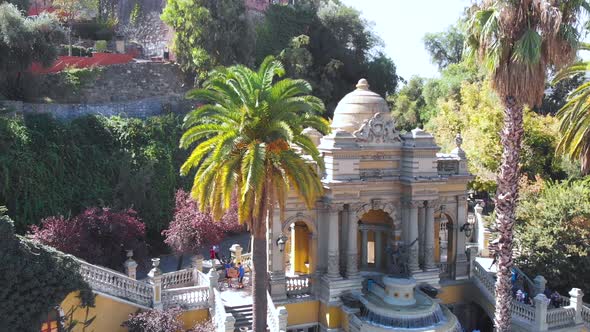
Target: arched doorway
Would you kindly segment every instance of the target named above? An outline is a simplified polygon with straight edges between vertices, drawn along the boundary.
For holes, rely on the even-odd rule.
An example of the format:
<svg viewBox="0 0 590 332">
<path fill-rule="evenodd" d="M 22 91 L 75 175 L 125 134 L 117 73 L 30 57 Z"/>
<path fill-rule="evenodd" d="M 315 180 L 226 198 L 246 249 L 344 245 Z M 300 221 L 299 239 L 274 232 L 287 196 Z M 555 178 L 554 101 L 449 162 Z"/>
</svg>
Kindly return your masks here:
<svg viewBox="0 0 590 332">
<path fill-rule="evenodd" d="M 448 214 L 439 212 L 435 217 L 435 239 L 439 239 L 435 243 L 435 260 L 441 268 L 441 277 L 445 277 L 447 278 L 451 277 L 451 271 L 455 261 L 455 239 L 453 219 Z"/>
<path fill-rule="evenodd" d="M 301 275 L 305 275 L 313 273 L 314 261 L 313 263 L 314 252 L 314 243 L 313 230 L 303 221 L 297 221 L 290 224 L 289 223 L 283 233 L 288 235 L 288 239 L 286 243 L 284 252 L 285 270 L 286 274 L 292 276 Z"/>
<path fill-rule="evenodd" d="M 357 248 L 360 248 L 359 257 L 358 262 L 362 271 L 373 271 L 382 272 L 387 270 L 387 264 L 389 260 L 387 256 L 387 249 L 394 240 L 394 229 L 391 217 L 384 210 L 371 210 L 363 214 L 359 222 L 359 232 Z"/>
</svg>

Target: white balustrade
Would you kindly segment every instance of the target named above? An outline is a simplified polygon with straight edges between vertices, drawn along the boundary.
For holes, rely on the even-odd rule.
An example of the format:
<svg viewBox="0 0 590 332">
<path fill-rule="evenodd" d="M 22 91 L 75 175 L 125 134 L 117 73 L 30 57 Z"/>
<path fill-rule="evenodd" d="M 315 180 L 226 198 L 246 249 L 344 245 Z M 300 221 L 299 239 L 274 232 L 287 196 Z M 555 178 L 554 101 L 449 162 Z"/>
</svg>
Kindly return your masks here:
<svg viewBox="0 0 590 332">
<path fill-rule="evenodd" d="M 590 324 L 590 308 L 588 305 L 584 305 L 583 307 L 582 305 L 582 309 L 581 313 L 582 319 L 586 324 Z"/>
<path fill-rule="evenodd" d="M 198 271 L 197 269 L 197 281 L 199 286 L 209 286 L 210 283 L 209 278 L 206 274 L 201 271 Z"/>
<path fill-rule="evenodd" d="M 164 289 L 162 292 L 162 302 L 165 309 L 178 306 L 186 309 L 203 308 L 208 307 L 209 293 L 210 291 L 208 286 L 192 286 L 194 287 L 189 287 L 169 289 Z"/>
<path fill-rule="evenodd" d="M 535 311 L 534 307 L 516 301 L 512 301 L 511 306 L 511 312 L 513 317 L 517 317 L 524 320 L 532 322 L 535 320 Z"/>
<path fill-rule="evenodd" d="M 310 294 L 311 290 L 311 279 L 309 275 L 295 276 L 297 277 L 289 276 L 286 277 L 286 290 L 288 296 L 292 296 Z"/>
<path fill-rule="evenodd" d="M 546 321 L 548 325 L 549 329 L 554 328 L 563 327 L 574 324 L 575 308 L 557 308 L 548 310 L 547 315 Z"/>
<path fill-rule="evenodd" d="M 176 288 L 181 287 L 185 287 L 193 285 L 193 272 L 192 268 L 190 269 L 186 269 L 162 274 L 162 288 L 165 289 Z"/>
<path fill-rule="evenodd" d="M 494 276 L 489 275 L 487 271 L 477 262 L 474 262 L 473 267 L 473 274 L 477 279 L 494 298 L 495 296 L 495 281 L 493 277 Z"/>
<path fill-rule="evenodd" d="M 88 283 L 93 290 L 117 297 L 125 299 L 140 305 L 150 307 L 152 302 L 152 286 L 145 282 L 136 280 L 116 271 L 106 268 L 90 264 L 82 260 L 78 260 L 80 264 L 80 273 L 85 281 Z"/>
<path fill-rule="evenodd" d="M 287 326 L 287 313 L 286 308 L 282 306 L 277 308 L 276 308 L 272 299 L 269 293 L 267 291 L 267 324 L 269 332 L 286 332 Z"/>
<path fill-rule="evenodd" d="M 252 267 L 252 253 L 245 253 L 247 254 L 242 254 L 241 257 L 242 261 L 242 265 L 246 266 L 251 269 Z"/>
</svg>

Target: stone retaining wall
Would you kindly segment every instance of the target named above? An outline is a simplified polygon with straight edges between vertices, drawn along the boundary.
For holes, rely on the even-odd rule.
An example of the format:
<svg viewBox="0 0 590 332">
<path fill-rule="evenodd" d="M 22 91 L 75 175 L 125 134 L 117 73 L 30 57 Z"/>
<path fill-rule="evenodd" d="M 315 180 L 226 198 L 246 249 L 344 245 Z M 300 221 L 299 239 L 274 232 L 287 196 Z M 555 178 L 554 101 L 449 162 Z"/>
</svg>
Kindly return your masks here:
<svg viewBox="0 0 590 332">
<path fill-rule="evenodd" d="M 57 119 L 67 121 L 86 115 L 95 115 L 112 116 L 117 115 L 125 117 L 144 118 L 164 114 L 171 112 L 180 114 L 184 114 L 192 109 L 195 101 L 188 101 L 182 96 L 166 96 L 164 97 L 156 97 L 124 102 L 117 102 L 98 104 L 46 104 L 26 103 L 18 101 L 0 101 L 1 105 L 17 113 L 26 114 L 31 114 L 50 113 Z"/>
</svg>

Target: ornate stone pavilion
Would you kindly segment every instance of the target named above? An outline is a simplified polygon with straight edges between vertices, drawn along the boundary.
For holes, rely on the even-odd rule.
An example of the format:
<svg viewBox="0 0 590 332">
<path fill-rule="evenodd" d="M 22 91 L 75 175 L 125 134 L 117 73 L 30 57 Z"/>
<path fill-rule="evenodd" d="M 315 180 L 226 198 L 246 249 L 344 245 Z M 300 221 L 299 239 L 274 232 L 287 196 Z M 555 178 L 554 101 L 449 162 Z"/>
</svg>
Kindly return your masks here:
<svg viewBox="0 0 590 332">
<path fill-rule="evenodd" d="M 461 147 L 461 137 L 457 137 L 457 147 L 449 154 L 441 154 L 432 135 L 418 128 L 400 136 L 384 99 L 370 90 L 368 82 L 362 78 L 355 90 L 344 97 L 337 106 L 331 126 L 334 131 L 326 137 L 310 129 L 306 132 L 316 143 L 325 160 L 326 169 L 322 179 L 325 187 L 325 195 L 312 211 L 308 210 L 295 196 L 289 202 L 284 219 L 276 212 L 269 233 L 269 263 L 271 295 L 275 301 L 282 301 L 299 283 L 310 284 L 312 291 L 324 305 L 338 305 L 341 295 L 352 290 L 360 290 L 365 276 L 387 273 L 392 264 L 392 251 L 407 251 L 406 267 L 410 274 L 418 283 L 439 287 L 440 278 L 457 279 L 468 278 L 465 229 L 471 228 L 467 220 L 466 186 L 471 177 L 467 170 L 466 156 Z"/>
</svg>

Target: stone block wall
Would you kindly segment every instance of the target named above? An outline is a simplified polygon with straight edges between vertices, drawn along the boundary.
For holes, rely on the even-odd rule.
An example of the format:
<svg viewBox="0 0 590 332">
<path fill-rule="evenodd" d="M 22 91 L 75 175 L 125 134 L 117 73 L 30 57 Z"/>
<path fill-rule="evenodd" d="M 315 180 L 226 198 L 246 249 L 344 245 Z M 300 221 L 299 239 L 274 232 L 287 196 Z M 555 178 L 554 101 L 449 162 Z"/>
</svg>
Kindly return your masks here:
<svg viewBox="0 0 590 332">
<path fill-rule="evenodd" d="M 124 102 L 116 102 L 97 104 L 82 104 L 26 103 L 19 101 L 0 101 L 0 105 L 18 113 L 25 114 L 33 114 L 48 113 L 58 120 L 68 121 L 86 115 L 96 115 L 111 116 L 118 115 L 124 117 L 140 118 L 144 119 L 151 116 L 155 116 L 165 114 L 170 112 L 179 114 L 183 114 L 191 110 L 194 106 L 195 102 L 179 97 L 169 96 L 167 97 L 156 97 Z"/>
<path fill-rule="evenodd" d="M 36 76 L 36 91 L 32 91 L 33 97 L 29 99 L 39 101 L 48 99 L 55 103 L 66 104 L 98 104 L 118 102 L 126 102 L 153 97 L 172 96 L 182 97 L 190 87 L 185 81 L 185 76 L 175 64 L 160 62 L 132 62 L 134 63 L 121 64 L 102 67 L 98 67 L 82 77 L 76 86 L 72 86 L 68 81 L 66 72 L 42 75 Z"/>
</svg>

